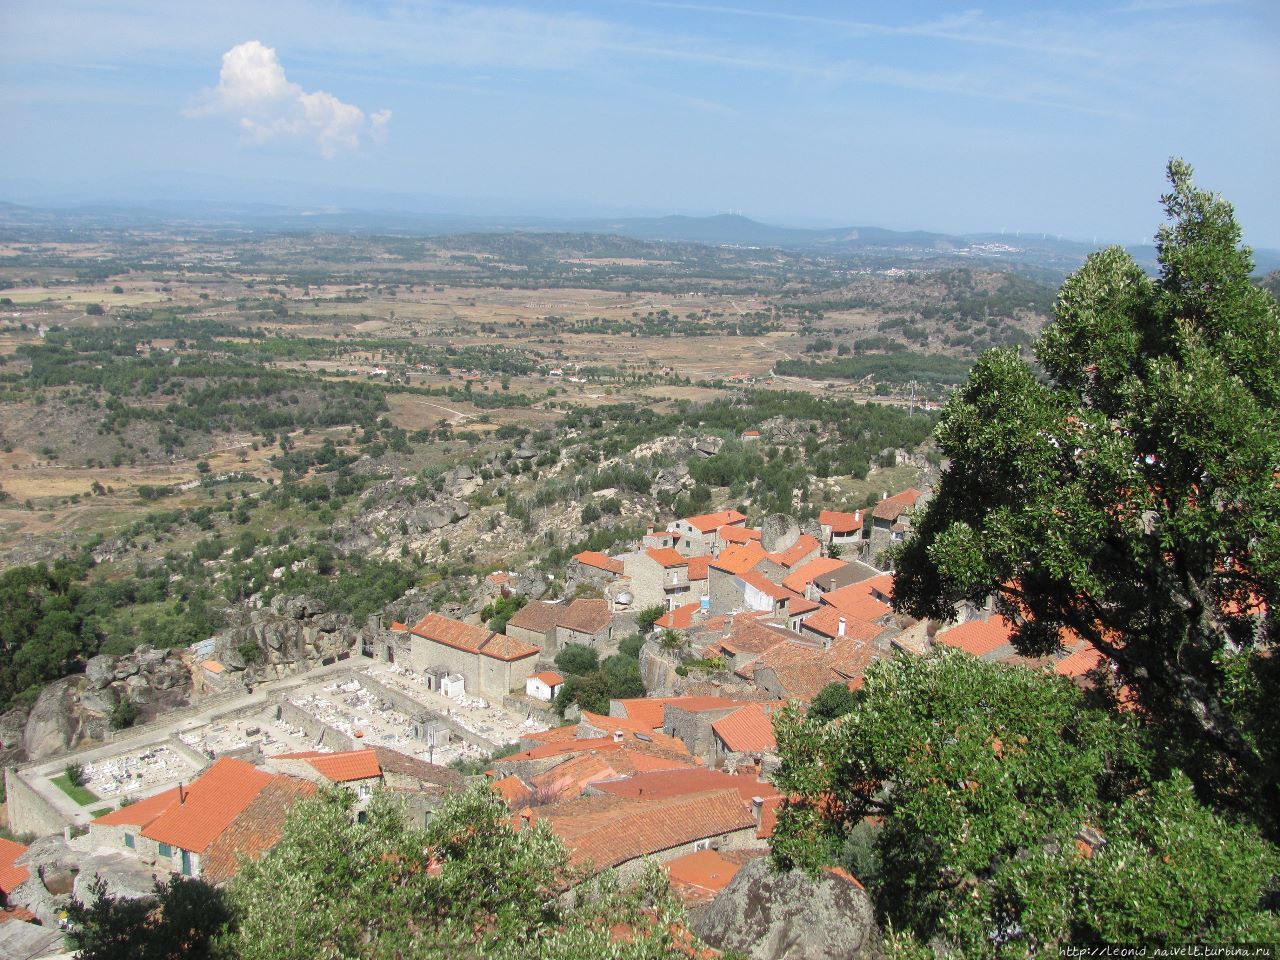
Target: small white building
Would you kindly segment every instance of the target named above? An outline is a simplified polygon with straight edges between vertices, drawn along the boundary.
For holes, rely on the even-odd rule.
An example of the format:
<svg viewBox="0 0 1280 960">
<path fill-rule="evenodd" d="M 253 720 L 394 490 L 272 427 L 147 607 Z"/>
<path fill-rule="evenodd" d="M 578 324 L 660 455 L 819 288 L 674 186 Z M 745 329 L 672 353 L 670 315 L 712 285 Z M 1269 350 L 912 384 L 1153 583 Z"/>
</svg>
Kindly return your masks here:
<svg viewBox="0 0 1280 960">
<path fill-rule="evenodd" d="M 545 671 L 530 676 L 526 682 L 526 696 L 546 702 L 553 701 L 563 685 L 565 681 L 562 676 L 554 672 Z"/>
</svg>

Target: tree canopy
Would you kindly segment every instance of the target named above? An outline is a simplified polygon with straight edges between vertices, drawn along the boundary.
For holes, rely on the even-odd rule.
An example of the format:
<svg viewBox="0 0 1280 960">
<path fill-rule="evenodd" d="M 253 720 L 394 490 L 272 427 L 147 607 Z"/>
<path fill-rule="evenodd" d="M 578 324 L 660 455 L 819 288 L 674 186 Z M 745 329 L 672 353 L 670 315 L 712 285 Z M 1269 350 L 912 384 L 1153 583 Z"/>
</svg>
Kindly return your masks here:
<svg viewBox="0 0 1280 960">
<path fill-rule="evenodd" d="M 688 956 L 679 948 L 687 939 L 680 908 L 655 868 L 638 885 L 623 889 L 611 873 L 582 884 L 573 898 L 560 896 L 570 885 L 584 880 L 568 866 L 565 848 L 544 824 L 517 831 L 505 804 L 481 784 L 448 802 L 424 829 L 410 828 L 393 798 L 377 791 L 362 823 L 353 818 L 349 793 L 330 790 L 298 803 L 289 814 L 281 842 L 259 862 L 246 864 L 227 890 L 234 918 L 222 941 L 228 952 L 244 960 L 319 960 L 323 958 L 481 958 L 500 960 L 600 957 L 639 960 Z M 619 924 L 628 928 L 626 937 L 615 936 Z"/>
<path fill-rule="evenodd" d="M 966 956 L 1021 956 L 1069 943 L 1274 942 L 1280 935 L 1280 919 L 1260 906 L 1275 882 L 1280 856 L 1254 829 L 1228 821 L 1197 800 L 1185 775 L 1164 769 L 1149 748 L 1149 730 L 1134 716 L 1117 715 L 1087 698 L 1065 678 L 947 652 L 929 657 L 902 655 L 869 667 L 863 692 L 849 713 L 832 721 L 786 708 L 774 720 L 783 763 L 776 784 L 794 799 L 780 811 L 773 854 L 786 865 L 842 864 L 862 880 L 873 897 L 881 920 L 900 933 L 897 947 L 950 944 Z M 1095 850 L 1076 843 L 1087 829 L 1103 841 Z"/>
<path fill-rule="evenodd" d="M 1270 832 L 1280 827 L 1280 682 L 1275 607 L 1280 598 L 1280 312 L 1271 295 L 1251 282 L 1252 259 L 1227 201 L 1194 187 L 1190 166 L 1174 159 L 1163 204 L 1170 221 L 1157 233 L 1159 275 L 1151 279 L 1120 247 L 1096 252 L 1061 288 L 1053 320 L 1035 347 L 1043 379 L 1011 349 L 985 353 L 947 406 L 935 436 L 950 465 L 897 561 L 895 605 L 911 615 L 948 619 L 959 601 L 981 602 L 994 593 L 998 609 L 1016 624 L 1015 646 L 1027 655 L 1055 651 L 1068 632 L 1089 640 L 1117 666 L 1110 690 L 1128 689 L 1202 792 L 1255 815 Z"/>
</svg>

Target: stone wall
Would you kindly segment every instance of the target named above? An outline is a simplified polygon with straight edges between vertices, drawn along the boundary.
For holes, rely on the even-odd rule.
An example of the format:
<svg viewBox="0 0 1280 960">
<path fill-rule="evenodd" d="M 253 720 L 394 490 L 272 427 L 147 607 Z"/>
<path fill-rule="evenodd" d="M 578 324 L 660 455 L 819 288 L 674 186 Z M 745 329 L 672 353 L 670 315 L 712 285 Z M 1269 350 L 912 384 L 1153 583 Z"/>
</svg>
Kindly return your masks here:
<svg viewBox="0 0 1280 960">
<path fill-rule="evenodd" d="M 280 721 L 300 728 L 314 741 L 311 748 L 324 747 L 337 752 L 357 749 L 357 744 L 353 738 L 317 719 L 295 704 L 282 700 L 277 705 L 277 717 Z"/>
<path fill-rule="evenodd" d="M 31 833 L 41 836 L 62 832 L 71 822 L 27 784 L 15 767 L 6 767 L 5 772 L 5 782 L 7 809 L 10 829 L 14 834 Z"/>
<path fill-rule="evenodd" d="M 714 757 L 717 747 L 712 724 L 716 721 L 740 708 L 738 704 L 717 710 L 694 712 L 669 704 L 664 709 L 663 734 L 681 739 L 692 754 L 706 760 Z"/>
</svg>

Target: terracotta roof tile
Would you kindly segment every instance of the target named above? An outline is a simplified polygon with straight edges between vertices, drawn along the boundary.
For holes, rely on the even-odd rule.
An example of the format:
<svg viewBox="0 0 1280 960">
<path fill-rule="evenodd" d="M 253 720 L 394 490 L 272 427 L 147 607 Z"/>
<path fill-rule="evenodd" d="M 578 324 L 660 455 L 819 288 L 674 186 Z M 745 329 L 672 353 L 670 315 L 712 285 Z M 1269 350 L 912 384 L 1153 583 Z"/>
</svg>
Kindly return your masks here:
<svg viewBox="0 0 1280 960">
<path fill-rule="evenodd" d="M 863 640 L 873 640 L 885 631 L 885 627 L 860 619 L 834 607 L 823 605 L 807 616 L 801 622 L 802 632 L 806 631 L 819 634 L 824 637 L 833 639 L 839 636 L 841 618 L 845 621 L 845 636 Z"/>
<path fill-rule="evenodd" d="M 215 838 L 202 858 L 201 869 L 202 879 L 214 884 L 222 884 L 234 876 L 243 860 L 256 860 L 280 841 L 288 812 L 297 801 L 313 794 L 316 790 L 315 785 L 302 779 L 286 776 L 275 776 L 237 817 Z"/>
<path fill-rule="evenodd" d="M 1107 658 L 1094 646 L 1086 641 L 1081 641 L 1078 646 L 1065 657 L 1054 664 L 1054 671 L 1059 675 L 1074 678 L 1083 677 L 1107 662 Z"/>
<path fill-rule="evenodd" d="M 563 604 L 540 601 L 535 600 L 526 604 L 508 619 L 508 625 L 520 628 L 545 635 L 556 628 L 561 613 L 564 608 Z"/>
<path fill-rule="evenodd" d="M 703 850 L 671 860 L 664 864 L 672 886 L 687 905 L 708 902 L 727 886 L 741 868 L 741 864 L 728 860 L 716 850 Z"/>
<path fill-rule="evenodd" d="M 750 809 L 753 799 L 777 796 L 779 791 L 771 783 L 763 782 L 751 775 L 736 774 L 701 768 L 695 768 L 639 773 L 629 777 L 596 784 L 596 789 L 609 795 L 636 799 L 663 800 L 685 795 L 728 789 L 737 791 L 744 808 Z"/>
<path fill-rule="evenodd" d="M 687 576 L 688 580 L 693 581 L 706 580 L 708 576 L 708 568 L 712 558 L 706 556 L 688 557 L 688 569 Z"/>
<path fill-rule="evenodd" d="M 183 788 L 183 800 L 179 802 L 179 787 L 97 818 L 95 822 L 106 825 L 139 825 L 143 836 L 198 853 L 203 852 L 252 801 L 272 779 L 272 775 L 238 759 L 224 757 L 217 760 L 187 787 Z"/>
<path fill-rule="evenodd" d="M 845 561 L 828 557 L 817 557 L 804 564 L 793 569 L 782 581 L 784 586 L 797 593 L 803 593 L 809 584 L 817 577 L 848 565 Z"/>
<path fill-rule="evenodd" d="M 972 620 L 940 632 L 936 636 L 936 641 L 953 648 L 958 649 L 977 657 L 983 657 L 1009 643 L 1014 627 L 1007 619 L 997 614 L 992 616 L 987 620 Z"/>
<path fill-rule="evenodd" d="M 502 661 L 512 661 L 539 654 L 540 648 L 525 644 L 507 636 L 432 613 L 428 613 L 412 629 L 413 633 L 426 639 L 464 651 L 476 653 Z"/>
<path fill-rule="evenodd" d="M 376 755 L 372 749 L 367 748 L 359 750 L 327 753 L 318 751 L 287 753 L 274 756 L 273 760 L 299 760 L 305 762 L 332 783 L 340 783 L 382 777 L 382 771 Z"/>
<path fill-rule="evenodd" d="M 560 811 L 555 807 L 544 808 L 532 822 L 545 819 L 570 849 L 570 863 L 579 866 L 593 865 L 595 869 L 604 869 L 692 842 L 754 827 L 754 817 L 745 809 L 737 792 L 731 788 L 677 796 L 664 800 L 633 800 L 614 797 L 588 798 L 613 802 L 584 809 L 566 803 Z"/>
<path fill-rule="evenodd" d="M 622 575 L 624 567 L 621 560 L 615 559 L 597 551 L 583 551 L 571 558 L 583 565 L 596 568 L 614 574 Z"/>
<path fill-rule="evenodd" d="M 487 785 L 493 790 L 513 809 L 526 805 L 532 794 L 530 787 L 518 775 L 510 774 L 497 779 L 490 780 Z"/>
<path fill-rule="evenodd" d="M 701 604 L 699 600 L 678 607 L 665 613 L 655 621 L 655 626 L 664 629 L 671 629 L 675 630 L 686 629 L 692 625 L 695 614 L 699 611 Z"/>
<path fill-rule="evenodd" d="M 904 491 L 882 500 L 872 508 L 872 516 L 877 519 L 894 521 L 905 512 L 913 508 L 922 495 L 921 491 L 914 488 L 909 488 Z"/>
<path fill-rule="evenodd" d="M 752 569 L 766 558 L 767 554 L 761 545 L 755 542 L 748 544 L 734 544 L 725 548 L 718 557 L 711 561 L 710 566 L 716 569 L 739 575 Z"/>
<path fill-rule="evenodd" d="M 764 752 L 776 750 L 777 746 L 771 718 L 759 704 L 752 704 L 712 723 L 712 728 L 716 735 L 731 752 Z"/>
<path fill-rule="evenodd" d="M 29 878 L 30 872 L 27 867 L 15 864 L 16 860 L 29 850 L 27 846 L 12 840 L 0 838 L 0 892 L 7 897 L 19 886 Z"/>
<path fill-rule="evenodd" d="M 881 655 L 875 644 L 852 636 L 846 636 L 832 641 L 828 649 L 795 642 L 778 645 L 763 654 L 752 665 L 752 677 L 759 684 L 762 671 L 771 670 L 784 696 L 789 699 L 812 700 L 824 687 L 833 682 L 843 682 L 855 687 L 860 686 L 863 674 L 867 666 Z"/>
<path fill-rule="evenodd" d="M 796 543 L 787 549 L 769 554 L 769 559 L 785 568 L 791 568 L 816 551 L 820 549 L 820 544 L 818 540 L 809 534 L 801 534 Z"/>
<path fill-rule="evenodd" d="M 667 547 L 649 548 L 645 552 L 650 558 L 665 568 L 672 568 L 687 567 L 688 559 L 673 548 Z"/>
<path fill-rule="evenodd" d="M 726 525 L 740 524 L 746 520 L 746 516 L 735 510 L 730 509 L 715 513 L 684 518 L 686 522 L 705 535 Z"/>
<path fill-rule="evenodd" d="M 762 623 L 758 617 L 747 614 L 739 614 L 733 618 L 731 632 L 718 643 L 731 653 L 761 653 L 770 648 L 791 638 L 797 638 L 795 633 L 784 627 Z"/>
<path fill-rule="evenodd" d="M 881 577 L 875 577 L 822 594 L 821 600 L 824 604 L 834 607 L 850 618 L 868 621 L 874 620 L 893 611 L 890 605 L 879 598 L 879 596 L 891 596 L 891 578 L 889 578 L 889 594 L 883 590 L 884 582 Z"/>
<path fill-rule="evenodd" d="M 580 598 L 574 600 L 565 607 L 557 625 L 582 633 L 595 635 L 610 626 L 611 618 L 608 601 L 601 599 Z"/>
<path fill-rule="evenodd" d="M 538 679 L 550 687 L 561 685 L 565 682 L 565 678 L 560 674 L 550 671 L 544 671 L 532 675 L 531 679 Z"/>
<path fill-rule="evenodd" d="M 723 542 L 743 544 L 755 541 L 759 542 L 762 538 L 762 532 L 756 529 L 733 526 L 722 526 L 717 531 L 717 535 Z"/>
<path fill-rule="evenodd" d="M 860 530 L 863 526 L 860 512 L 853 513 L 827 510 L 822 510 L 819 515 L 819 521 L 820 525 L 831 527 L 833 534 L 846 535 Z"/>
<path fill-rule="evenodd" d="M 387 747 L 375 746 L 371 748 L 375 754 L 385 776 L 391 775 L 408 777 L 418 781 L 420 785 L 431 790 L 448 793 L 460 791 L 465 788 L 466 780 L 462 775 L 446 767 L 430 763 Z"/>
</svg>

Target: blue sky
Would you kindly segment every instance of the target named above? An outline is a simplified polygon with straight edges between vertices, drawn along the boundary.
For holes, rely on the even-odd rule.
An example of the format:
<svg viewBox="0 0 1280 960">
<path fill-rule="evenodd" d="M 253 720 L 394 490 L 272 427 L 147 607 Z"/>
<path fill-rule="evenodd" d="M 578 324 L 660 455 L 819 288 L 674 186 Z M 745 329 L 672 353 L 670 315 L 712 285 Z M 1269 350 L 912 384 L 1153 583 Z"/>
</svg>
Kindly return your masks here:
<svg viewBox="0 0 1280 960">
<path fill-rule="evenodd" d="M 477 210 L 551 214 L 741 212 L 770 222 L 874 225 L 945 230 L 1041 230 L 1077 238 L 1131 242 L 1150 237 L 1157 223 L 1164 162 L 1175 153 L 1195 164 L 1199 181 L 1232 199 L 1253 245 L 1280 247 L 1280 3 L 1167 0 L 990 4 L 890 3 L 645 2 L 438 3 L 421 0 L 220 0 L 216 3 L 127 0 L 0 0 L 0 118 L 7 142 L 0 156 L 0 197 L 21 200 L 54 194 L 143 196 L 176 186 L 197 195 L 349 203 L 364 190 L 417 197 L 441 212 Z"/>
</svg>

